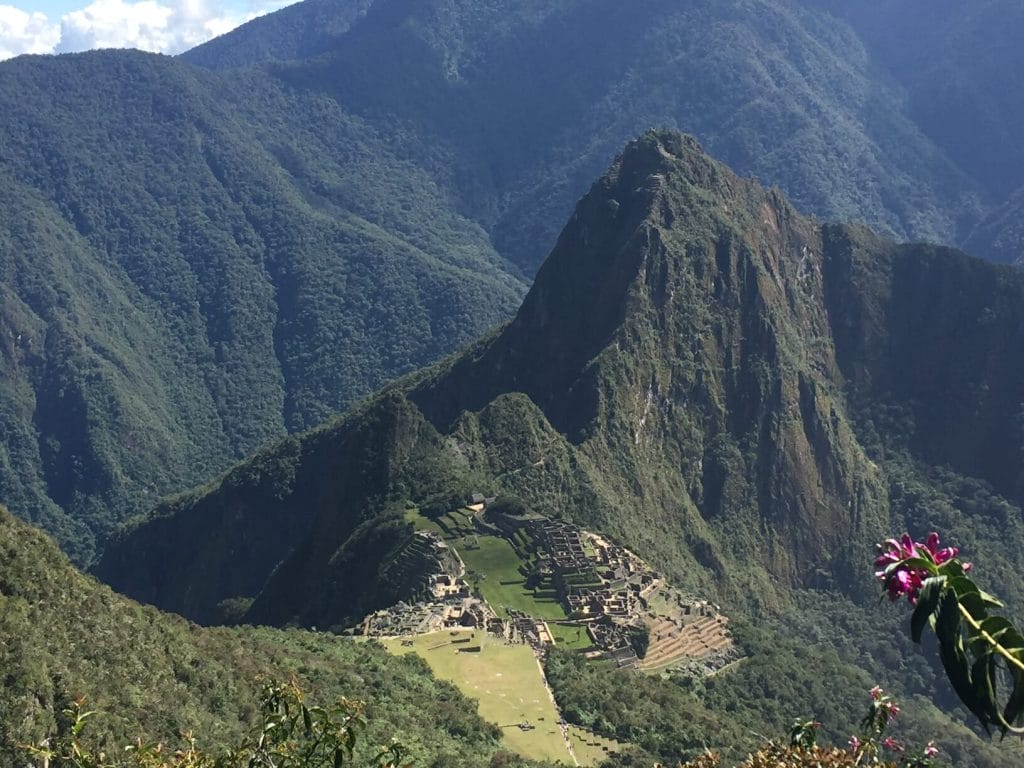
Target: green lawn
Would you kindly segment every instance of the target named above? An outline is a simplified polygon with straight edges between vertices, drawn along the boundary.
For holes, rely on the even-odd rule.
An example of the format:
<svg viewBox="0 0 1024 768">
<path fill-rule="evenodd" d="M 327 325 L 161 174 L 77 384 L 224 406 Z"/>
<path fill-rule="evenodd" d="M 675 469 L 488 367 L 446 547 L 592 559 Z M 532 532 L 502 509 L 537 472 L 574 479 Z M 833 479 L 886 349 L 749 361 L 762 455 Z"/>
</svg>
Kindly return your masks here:
<svg viewBox="0 0 1024 768">
<path fill-rule="evenodd" d="M 468 697 L 477 700 L 479 713 L 482 718 L 501 727 L 504 741 L 510 749 L 528 758 L 572 763 L 557 725 L 559 716 L 543 684 L 540 669 L 531 649 L 524 645 L 509 645 L 478 630 L 469 644 L 451 644 L 454 637 L 448 631 L 413 637 L 413 647 L 403 647 L 401 639 L 385 640 L 384 645 L 394 654 L 416 652 L 426 660 L 437 677 L 448 680 L 454 684 Z M 480 653 L 464 653 L 456 649 L 481 645 Z M 535 726 L 534 730 L 522 731 L 516 726 L 526 721 Z M 459 633 L 458 639 L 465 639 L 467 632 Z"/>
<path fill-rule="evenodd" d="M 424 515 L 416 508 L 407 510 L 404 516 L 406 521 L 414 525 L 415 529 L 431 531 L 438 534 L 447 540 L 453 540 L 473 534 L 474 528 L 472 511 L 464 510 L 455 510 L 439 517 L 435 520 Z"/>
<path fill-rule="evenodd" d="M 585 650 L 591 648 L 592 644 L 584 627 L 578 626 L 563 626 L 550 621 L 548 625 L 557 646 L 577 650 Z"/>
<path fill-rule="evenodd" d="M 467 567 L 468 579 L 476 589 L 501 616 L 504 608 L 514 608 L 534 617 L 550 620 L 566 619 L 566 612 L 555 598 L 537 597 L 532 590 L 525 589 L 525 579 L 519 571 L 521 561 L 515 550 L 507 540 L 496 536 L 470 536 L 456 541 L 455 545 Z"/>
</svg>

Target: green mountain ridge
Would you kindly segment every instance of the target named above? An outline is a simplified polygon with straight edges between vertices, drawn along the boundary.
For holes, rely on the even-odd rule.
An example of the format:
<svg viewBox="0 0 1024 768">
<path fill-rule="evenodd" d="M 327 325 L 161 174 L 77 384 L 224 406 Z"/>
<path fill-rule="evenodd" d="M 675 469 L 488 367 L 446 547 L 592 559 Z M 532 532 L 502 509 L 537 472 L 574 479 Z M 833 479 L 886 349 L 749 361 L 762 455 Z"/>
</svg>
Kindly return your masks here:
<svg viewBox="0 0 1024 768">
<path fill-rule="evenodd" d="M 399 120 L 445 142 L 454 137 L 456 188 L 469 191 L 461 204 L 492 233 L 499 250 L 530 273 L 537 267 L 574 201 L 627 140 L 654 124 L 678 128 L 699 136 L 708 149 L 743 173 L 754 174 L 785 187 L 802 207 L 830 218 L 862 219 L 901 236 L 950 241 L 987 194 L 964 163 L 938 149 L 904 112 L 902 88 L 881 74 L 853 28 L 821 2 L 679 3 L 649 0 L 633 10 L 616 3 L 564 0 L 517 5 L 504 2 L 413 3 L 402 0 L 379 0 L 371 4 L 334 3 L 338 24 L 328 37 L 314 35 L 305 43 L 268 51 L 263 43 L 275 29 L 307 28 L 313 18 L 328 18 L 325 4 L 292 6 L 182 55 L 188 61 L 218 69 L 264 66 L 299 87 L 325 87 L 348 108 L 370 120 Z M 298 60 L 280 64 L 285 54 Z"/>
<path fill-rule="evenodd" d="M 944 3 L 942 13 L 913 13 L 900 3 L 871 2 L 862 9 L 798 0 L 615 3 L 604 0 L 410 2 L 406 0 L 309 0 L 252 22 L 177 59 L 114 50 L 66 57 L 21 57 L 0 66 L 0 171 L 6 215 L 0 225 L 0 279 L 5 353 L 0 421 L 0 494 L 17 514 L 47 526 L 80 564 L 96 557 L 114 526 L 164 496 L 203 482 L 271 440 L 312 427 L 394 378 L 438 359 L 510 317 L 577 198 L 630 138 L 653 125 L 685 128 L 732 166 L 786 188 L 800 208 L 836 220 L 861 220 L 899 236 L 957 243 L 1024 181 L 1013 138 L 1002 126 L 1019 123 L 1015 66 L 1020 18 L 1007 1 Z M 994 257 L 1013 259 L 1011 247 L 979 250 Z M 973 57 L 980 39 L 990 54 Z M 956 120 L 959 111 L 985 120 Z"/>
<path fill-rule="evenodd" d="M 397 384 L 347 416 L 242 465 L 209 490 L 163 506 L 155 524 L 140 523 L 122 536 L 99 565 L 98 573 L 127 593 L 211 622 L 217 601 L 242 595 L 285 612 L 255 616 L 281 624 L 295 617 L 324 626 L 351 618 L 341 588 L 321 590 L 356 529 L 452 490 L 480 487 L 519 495 L 545 513 L 570 516 L 612 533 L 645 555 L 734 600 L 753 585 L 764 588 L 753 599 L 769 606 L 791 586 L 855 586 L 877 538 L 902 520 L 891 505 L 876 442 L 989 484 L 1013 504 L 1020 497 L 1013 422 L 1003 417 L 1021 383 L 1019 365 L 1008 351 L 1018 344 L 1024 275 L 939 247 L 894 245 L 861 229 L 815 223 L 798 215 L 779 194 L 737 177 L 678 134 L 653 132 L 633 143 L 581 203 L 513 322 L 462 355 Z M 310 533 L 279 538 L 265 562 L 214 546 L 202 554 L 193 549 L 175 570 L 151 553 L 154 542 L 174 552 L 181 537 L 238 542 L 236 534 L 274 528 L 281 515 L 297 515 L 292 530 Z M 257 592 L 230 593 L 230 580 L 205 578 L 211 567 L 226 575 L 237 560 L 270 578 Z M 300 593 L 322 596 L 319 610 L 267 598 L 280 582 L 289 593 L 306 578 Z M 879 403 L 906 422 L 864 433 L 865 419 Z M 209 593 L 200 605 L 181 602 L 187 590 L 168 586 L 189 575 Z M 983 346 L 977 334 L 994 333 Z"/>
<path fill-rule="evenodd" d="M 331 423 L 268 450 L 204 489 L 166 503 L 116 538 L 97 567 L 98 576 L 134 597 L 209 623 L 228 621 L 341 628 L 403 596 L 389 575 L 413 533 L 404 509 L 463 497 L 472 490 L 520 496 L 530 508 L 612 534 L 685 589 L 715 596 L 731 615 L 822 620 L 813 602 L 827 600 L 848 625 L 846 639 L 816 661 L 824 674 L 896 676 L 906 688 L 950 707 L 928 666 L 893 654 L 865 628 L 876 591 L 869 574 L 873 543 L 893 531 L 938 529 L 978 558 L 1013 606 L 1024 585 L 1014 565 L 1024 553 L 1017 443 L 1011 399 L 1022 383 L 1015 350 L 1021 344 L 1024 274 L 943 247 L 894 244 L 860 227 L 823 224 L 799 215 L 780 193 L 736 176 L 686 137 L 662 130 L 633 141 L 580 203 L 514 320 L 461 354 L 405 379 Z M 1010 765 L 1019 757 L 987 752 L 969 737 L 963 744 L 964 765 Z M 606 721 L 580 717 L 588 728 Z M 610 726 L 605 735 L 628 738 Z"/>
<path fill-rule="evenodd" d="M 3 66 L 5 158 L 1 168 L 6 212 L 0 260 L 4 294 L 3 428 L 5 449 L 0 458 L 0 489 L 15 511 L 52 529 L 79 562 L 86 562 L 114 525 L 166 493 L 194 485 L 285 432 L 308 428 L 390 378 L 431 361 L 506 317 L 522 293 L 521 283 L 473 225 L 448 212 L 427 181 L 398 156 L 361 144 L 365 129 L 329 104 L 312 114 L 309 105 L 263 81 L 231 82 L 165 57 L 105 51 L 81 56 L 18 61 Z M 387 225 L 390 206 L 416 208 L 401 225 Z M 330 142 L 347 145 L 343 160 L 325 151 Z M 362 178 L 354 191 L 349 175 Z"/>
</svg>

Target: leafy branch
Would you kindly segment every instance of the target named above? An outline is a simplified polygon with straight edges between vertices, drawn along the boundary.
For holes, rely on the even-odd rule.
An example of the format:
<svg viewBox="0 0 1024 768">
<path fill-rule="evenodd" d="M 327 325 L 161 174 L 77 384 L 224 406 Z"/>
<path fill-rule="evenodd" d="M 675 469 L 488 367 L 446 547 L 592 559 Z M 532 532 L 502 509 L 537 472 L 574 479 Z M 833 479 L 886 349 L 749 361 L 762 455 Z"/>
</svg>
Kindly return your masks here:
<svg viewBox="0 0 1024 768">
<path fill-rule="evenodd" d="M 905 595 L 914 608 L 911 618 L 911 638 L 918 644 L 927 625 L 937 636 L 940 660 L 957 696 L 989 732 L 996 726 L 1004 736 L 1008 733 L 1024 734 L 1024 636 L 1005 616 L 991 614 L 990 610 L 1005 607 L 997 598 L 979 589 L 969 575 L 973 565 L 959 561 L 957 548 L 939 548 L 939 536 L 932 532 L 924 543 L 914 541 L 907 535 L 885 541 L 875 562 L 876 572 L 890 598 L 896 600 Z"/>
</svg>

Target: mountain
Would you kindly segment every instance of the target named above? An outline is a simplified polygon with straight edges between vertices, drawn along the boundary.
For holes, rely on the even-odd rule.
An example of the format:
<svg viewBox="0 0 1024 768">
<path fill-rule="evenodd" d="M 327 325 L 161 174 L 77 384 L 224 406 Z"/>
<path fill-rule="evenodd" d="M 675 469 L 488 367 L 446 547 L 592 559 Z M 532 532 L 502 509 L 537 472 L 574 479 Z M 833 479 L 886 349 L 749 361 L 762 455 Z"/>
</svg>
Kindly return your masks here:
<svg viewBox="0 0 1024 768">
<path fill-rule="evenodd" d="M 873 543 L 892 531 L 938 529 L 976 556 L 1011 603 L 1024 585 L 1014 565 L 1023 555 L 1018 413 L 1024 373 L 1016 352 L 1024 339 L 1024 274 L 944 247 L 895 244 L 859 226 L 824 224 L 799 214 L 780 192 L 736 176 L 679 133 L 652 130 L 630 144 L 579 204 L 513 321 L 457 356 L 395 383 L 345 416 L 268 449 L 207 487 L 170 501 L 120 534 L 98 563 L 97 574 L 120 591 L 206 623 L 233 621 L 341 628 L 403 596 L 401 570 L 413 534 L 404 510 L 459 501 L 472 491 L 517 496 L 537 512 L 574 520 L 621 540 L 687 590 L 712 596 L 740 616 L 785 616 L 775 633 L 813 633 L 823 644 L 820 674 L 857 675 L 861 666 L 948 706 L 924 661 L 894 654 L 889 630 L 872 630 L 876 587 L 869 582 Z M 1011 765 L 1020 755 L 979 757 L 977 740 L 964 749 L 978 765 Z M 737 679 L 774 690 L 754 664 Z M 746 647 L 756 657 L 784 641 L 762 640 Z M 795 693 L 778 704 L 790 712 L 802 706 Z M 794 655 L 784 669 L 806 665 Z"/>
<path fill-rule="evenodd" d="M 163 495 L 199 483 L 276 437 L 314 425 L 396 375 L 432 361 L 507 317 L 522 295 L 521 276 L 495 253 L 481 229 L 452 211 L 435 185 L 381 137 L 332 104 L 293 95 L 261 78 L 224 79 L 165 57 L 127 52 L 101 52 L 69 57 L 20 59 L 0 66 L 3 219 L 0 228 L 0 323 L 2 327 L 0 493 L 20 515 L 47 526 L 79 563 L 87 561 L 114 525 Z"/>
<path fill-rule="evenodd" d="M 905 112 L 928 137 L 983 183 L 995 200 L 1004 200 L 1020 186 L 1024 167 L 1024 149 L 1008 140 L 1024 114 L 1024 102 L 1017 73 L 1024 67 L 1024 52 L 1014 43 L 1024 32 L 1024 8 L 1009 0 L 985 0 L 981 2 L 909 0 L 870 0 L 861 4 L 831 0 L 823 5 L 851 24 L 881 71 L 897 82 L 905 94 Z"/>
<path fill-rule="evenodd" d="M 88 723 L 85 734 L 111 751 L 140 737 L 173 745 L 181 732 L 193 731 L 201 749 L 214 753 L 240 740 L 256 721 L 261 676 L 296 677 L 312 703 L 330 704 L 342 696 L 365 700 L 369 725 L 358 737 L 356 761 L 368 765 L 381 746 L 398 736 L 422 764 L 473 766 L 485 764 L 497 753 L 510 764 L 521 764 L 499 750 L 500 731 L 476 717 L 472 705 L 450 685 L 436 681 L 415 657 L 392 657 L 379 647 L 307 632 L 260 629 L 201 629 L 177 617 L 135 604 L 75 570 L 51 539 L 0 509 L 0 662 L 4 684 L 0 690 L 0 763 L 23 766 L 27 759 L 19 744 L 34 743 L 68 725 L 60 712 L 82 695 L 88 709 L 98 712 Z"/>
<path fill-rule="evenodd" d="M 292 6 L 183 55 L 186 60 L 218 69 L 261 64 L 298 87 L 324 89 L 360 116 L 377 121 L 400 121 L 455 148 L 457 185 L 466 191 L 464 206 L 490 230 L 499 250 L 530 273 L 537 267 L 573 203 L 626 140 L 652 125 L 674 126 L 699 136 L 712 152 L 742 172 L 755 174 L 789 190 L 804 207 L 830 218 L 863 219 L 902 236 L 953 241 L 962 213 L 977 209 L 984 189 L 953 158 L 939 151 L 903 113 L 901 92 L 877 77 L 866 51 L 846 22 L 809 4 L 794 2 L 720 3 L 647 0 L 636 9 L 605 1 L 419 3 L 378 0 L 354 20 L 355 3 L 335 1 L 336 32 L 307 38 L 305 51 L 284 34 L 281 49 L 298 61 L 278 65 L 279 49 L 264 43 L 278 29 L 313 28 L 312 19 L 326 17 L 325 4 Z"/>
<path fill-rule="evenodd" d="M 820 224 L 799 214 L 778 192 L 737 177 L 680 134 L 652 131 L 631 144 L 579 205 L 513 322 L 459 356 L 402 381 L 335 422 L 270 449 L 207 488 L 168 503 L 113 544 L 96 571 L 119 590 L 203 621 L 214 621 L 219 600 L 251 596 L 260 619 L 328 625 L 356 617 L 367 595 L 342 594 L 343 578 L 359 550 L 350 537 L 446 491 L 481 487 L 519 495 L 541 511 L 575 518 L 617 535 L 688 582 L 734 600 L 755 584 L 754 602 L 774 603 L 775 586 L 849 586 L 857 582 L 875 539 L 904 520 L 892 504 L 883 452 L 978 479 L 1010 503 L 1020 504 L 1019 433 L 1014 420 L 1024 370 L 1013 350 L 1021 344 L 1023 275 L 943 247 L 896 245 L 858 227 Z M 397 546 L 406 527 L 387 522 L 388 546 Z M 1011 537 L 1003 544 L 1015 552 L 1024 539 Z"/>
<path fill-rule="evenodd" d="M 274 20 L 268 24 L 262 16 L 243 25 L 232 32 L 216 38 L 185 53 L 182 57 L 194 64 L 212 69 L 240 68 L 275 62 L 286 62 L 304 58 L 311 58 L 330 51 L 338 38 L 342 36 L 364 16 L 376 0 L 307 0 L 301 3 L 290 5 L 272 15 Z"/>
<path fill-rule="evenodd" d="M 0 175 L 5 215 L 0 221 L 0 288 L 3 292 L 0 494 L 17 514 L 47 526 L 80 564 L 95 558 L 115 525 L 162 497 L 209 479 L 274 439 L 312 427 L 395 377 L 438 359 L 511 316 L 576 200 L 626 141 L 653 125 L 686 129 L 733 167 L 786 189 L 800 209 L 836 220 L 863 221 L 895 237 L 958 243 L 1024 182 L 1012 132 L 1021 98 L 1015 68 L 1020 15 L 1007 0 L 947 0 L 916 29 L 910 4 L 877 0 L 860 10 L 826 0 L 645 1 L 628 5 L 607 0 L 427 0 L 309 0 L 244 26 L 177 59 L 114 50 L 59 58 L 23 57 L 0 65 Z M 898 32 L 872 21 L 872 7 Z"/>
</svg>

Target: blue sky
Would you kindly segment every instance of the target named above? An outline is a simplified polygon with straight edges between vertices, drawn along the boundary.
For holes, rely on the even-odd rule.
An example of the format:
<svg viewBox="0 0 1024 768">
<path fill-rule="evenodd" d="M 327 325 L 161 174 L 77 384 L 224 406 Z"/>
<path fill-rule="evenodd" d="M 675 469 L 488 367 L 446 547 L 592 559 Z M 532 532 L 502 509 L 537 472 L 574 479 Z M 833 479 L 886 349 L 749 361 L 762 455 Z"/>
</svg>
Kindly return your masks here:
<svg viewBox="0 0 1024 768">
<path fill-rule="evenodd" d="M 282 8 L 295 0 L 0 0 L 0 60 L 26 53 L 36 54 L 74 52 L 100 47 L 132 47 L 155 52 L 175 54 L 199 44 L 261 14 Z"/>
</svg>

